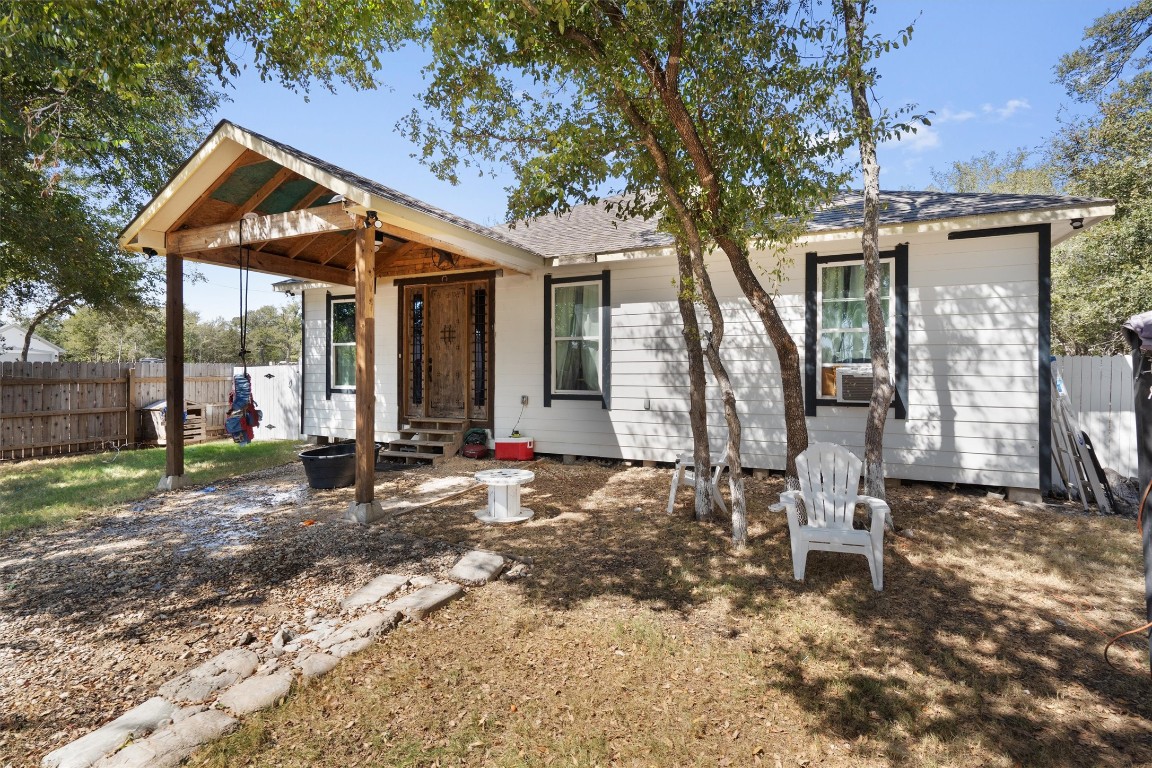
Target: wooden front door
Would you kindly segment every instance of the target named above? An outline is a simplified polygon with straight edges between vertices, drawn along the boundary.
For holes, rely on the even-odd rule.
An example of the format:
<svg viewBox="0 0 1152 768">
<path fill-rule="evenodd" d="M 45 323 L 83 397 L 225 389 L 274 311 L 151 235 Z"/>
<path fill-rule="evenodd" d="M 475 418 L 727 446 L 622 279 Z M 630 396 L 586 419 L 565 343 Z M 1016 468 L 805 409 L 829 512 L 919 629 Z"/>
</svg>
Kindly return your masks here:
<svg viewBox="0 0 1152 768">
<path fill-rule="evenodd" d="M 461 284 L 429 286 L 427 304 L 427 346 L 428 416 L 462 418 L 466 415 L 465 398 L 467 363 L 465 351 L 468 334 L 466 326 L 467 296 L 465 286 Z"/>
<path fill-rule="evenodd" d="M 491 314 L 492 278 L 478 280 L 460 279 L 442 282 L 411 282 L 401 286 L 401 371 L 401 401 L 405 405 L 407 418 L 460 418 L 483 424 L 488 421 L 491 383 Z"/>
</svg>

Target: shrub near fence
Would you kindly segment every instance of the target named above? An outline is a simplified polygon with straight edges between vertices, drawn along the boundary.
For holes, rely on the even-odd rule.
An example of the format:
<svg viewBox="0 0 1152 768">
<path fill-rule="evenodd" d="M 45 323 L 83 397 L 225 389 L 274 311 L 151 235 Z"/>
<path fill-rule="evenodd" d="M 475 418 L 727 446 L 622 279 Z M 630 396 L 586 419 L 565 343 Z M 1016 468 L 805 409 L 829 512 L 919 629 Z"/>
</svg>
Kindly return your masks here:
<svg viewBox="0 0 1152 768">
<path fill-rule="evenodd" d="M 165 396 L 165 363 L 32 363 L 0 362 L 0 460 L 90 451 L 109 444 L 118 445 L 137 442 L 138 408 Z M 230 383 L 231 366 L 227 364 L 190 364 L 185 366 L 185 396 L 188 401 L 204 404 L 214 422 L 219 415 L 220 431 Z"/>
</svg>

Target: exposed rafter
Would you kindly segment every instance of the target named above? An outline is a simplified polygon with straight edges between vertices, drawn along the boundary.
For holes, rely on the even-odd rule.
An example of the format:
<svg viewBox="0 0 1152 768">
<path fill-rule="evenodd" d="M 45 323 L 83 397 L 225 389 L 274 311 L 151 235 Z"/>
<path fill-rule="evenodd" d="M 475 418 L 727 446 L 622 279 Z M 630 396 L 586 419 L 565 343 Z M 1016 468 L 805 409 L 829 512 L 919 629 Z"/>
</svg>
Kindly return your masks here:
<svg viewBox="0 0 1152 768">
<path fill-rule="evenodd" d="M 238 218 L 249 212 L 254 211 L 270 195 L 285 182 L 299 175 L 292 170 L 285 168 L 280 168 L 265 184 L 234 211 L 233 217 Z"/>
</svg>

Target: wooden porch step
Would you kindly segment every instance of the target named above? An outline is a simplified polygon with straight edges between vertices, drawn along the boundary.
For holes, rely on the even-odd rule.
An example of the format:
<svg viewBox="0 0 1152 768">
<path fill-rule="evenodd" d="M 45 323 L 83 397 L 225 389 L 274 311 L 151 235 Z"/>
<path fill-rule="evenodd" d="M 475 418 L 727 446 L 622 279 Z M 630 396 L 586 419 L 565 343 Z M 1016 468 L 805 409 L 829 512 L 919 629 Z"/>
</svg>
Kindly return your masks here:
<svg viewBox="0 0 1152 768">
<path fill-rule="evenodd" d="M 458 452 L 463 442 L 463 436 L 470 422 L 464 419 L 442 418 L 410 418 L 399 430 L 399 438 L 391 441 L 378 455 L 388 460 L 398 461 L 409 464 L 430 463 L 434 465 Z"/>
<path fill-rule="evenodd" d="M 428 436 L 429 439 L 433 436 L 450 441 L 460 430 L 433 429 L 421 428 L 406 428 L 399 430 L 402 439 L 407 440 L 416 440 L 418 435 Z"/>
<path fill-rule="evenodd" d="M 404 428 L 425 431 L 433 430 L 450 431 L 454 431 L 463 430 L 467 422 L 463 419 L 443 418 L 410 418 Z"/>
<path fill-rule="evenodd" d="M 382 449 L 377 453 L 378 459 L 384 459 L 392 461 L 395 463 L 416 464 L 430 464 L 434 466 L 446 458 L 445 454 L 439 453 L 426 453 L 411 451 L 402 451 L 398 450 Z"/>
<path fill-rule="evenodd" d="M 389 442 L 389 447 L 400 446 L 414 446 L 418 450 L 423 447 L 435 448 L 441 450 L 453 444 L 454 440 L 450 439 L 444 440 L 412 439 L 403 438 Z"/>
</svg>

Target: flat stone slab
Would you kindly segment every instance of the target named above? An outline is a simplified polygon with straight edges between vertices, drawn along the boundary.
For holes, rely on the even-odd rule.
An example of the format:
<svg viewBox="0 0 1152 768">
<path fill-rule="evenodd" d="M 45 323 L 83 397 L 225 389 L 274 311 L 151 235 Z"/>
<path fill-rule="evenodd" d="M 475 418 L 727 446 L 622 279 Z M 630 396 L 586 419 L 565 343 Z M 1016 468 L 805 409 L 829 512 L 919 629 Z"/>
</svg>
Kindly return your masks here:
<svg viewBox="0 0 1152 768">
<path fill-rule="evenodd" d="M 454 566 L 448 574 L 448 578 L 458 583 L 473 586 L 479 586 L 490 582 L 498 577 L 505 565 L 505 559 L 498 554 L 474 550 L 464 555 Z"/>
<path fill-rule="evenodd" d="M 331 647 L 328 652 L 338 658 L 343 658 L 347 656 L 364 650 L 373 644 L 375 638 L 369 637 L 362 637 L 349 640 Z"/>
<path fill-rule="evenodd" d="M 129 740 L 143 736 L 168 723 L 178 707 L 161 697 L 153 697 L 100 728 L 46 755 L 41 761 L 42 768 L 88 768 L 102 758 L 114 752 Z"/>
<path fill-rule="evenodd" d="M 292 681 L 289 675 L 281 673 L 264 676 L 251 677 L 233 686 L 219 696 L 216 702 L 236 715 L 243 715 L 272 707 L 289 693 Z"/>
<path fill-rule="evenodd" d="M 165 728 L 158 730 L 146 739 L 134 742 L 120 751 L 96 764 L 95 768 L 174 768 L 182 764 L 199 746 L 222 737 L 239 727 L 239 721 L 220 710 L 205 710 L 189 716 Z"/>
<path fill-rule="evenodd" d="M 463 594 L 463 590 L 459 585 L 450 583 L 438 583 L 423 588 L 398 599 L 387 605 L 389 609 L 401 613 L 411 620 L 420 620 Z"/>
<path fill-rule="evenodd" d="M 376 578 L 341 602 L 342 610 L 351 610 L 361 607 L 374 604 L 390 596 L 409 582 L 408 577 L 394 574 L 385 574 Z"/>
<path fill-rule="evenodd" d="M 193 703 L 203 703 L 212 698 L 217 691 L 232 685 L 252 675 L 260 663 L 258 655 L 249 649 L 234 648 L 223 652 L 197 667 L 172 679 L 160 687 L 159 694 L 171 701 Z"/>
<path fill-rule="evenodd" d="M 295 666 L 300 669 L 303 678 L 309 679 L 325 675 L 337 666 L 340 658 L 324 653 L 303 653 L 298 656 Z"/>
<path fill-rule="evenodd" d="M 387 611 L 370 613 L 349 623 L 321 640 L 316 644 L 321 648 L 330 648 L 344 643 L 351 640 L 367 637 L 373 637 L 391 630 L 399 622 L 400 613 L 390 607 Z"/>
</svg>

